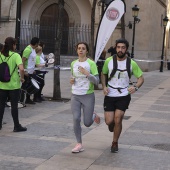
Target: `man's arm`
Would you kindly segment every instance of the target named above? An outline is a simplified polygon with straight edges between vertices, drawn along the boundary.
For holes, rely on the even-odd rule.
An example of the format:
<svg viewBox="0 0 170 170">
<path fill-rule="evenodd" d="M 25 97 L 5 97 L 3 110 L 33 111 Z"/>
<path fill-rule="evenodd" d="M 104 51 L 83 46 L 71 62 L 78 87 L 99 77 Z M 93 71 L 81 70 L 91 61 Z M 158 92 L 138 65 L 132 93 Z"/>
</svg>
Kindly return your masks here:
<svg viewBox="0 0 170 170">
<path fill-rule="evenodd" d="M 137 82 L 135 86 L 138 88 L 140 88 L 144 82 L 144 77 L 142 76 L 138 78 L 137 81 Z"/>
<path fill-rule="evenodd" d="M 141 87 L 144 82 L 144 77 L 143 76 L 139 76 L 141 77 L 137 78 L 137 82 L 135 86 L 132 86 L 128 88 L 129 93 L 131 94 L 135 93 L 138 89 L 139 88 Z"/>
<path fill-rule="evenodd" d="M 105 86 L 106 88 L 106 77 L 107 75 L 102 73 L 101 71 L 101 81 L 103 89 Z"/>
<path fill-rule="evenodd" d="M 104 95 L 107 95 L 109 91 L 108 90 L 106 82 L 107 78 L 108 75 L 106 74 L 101 73 L 101 81 Z"/>
<path fill-rule="evenodd" d="M 23 67 L 25 70 L 26 68 L 25 67 L 25 63 L 27 59 L 26 57 L 22 57 Z M 28 76 L 28 74 L 26 70 L 24 72 L 25 76 Z"/>
<path fill-rule="evenodd" d="M 27 59 L 26 57 L 22 57 L 23 66 L 25 66 L 25 63 Z"/>
<path fill-rule="evenodd" d="M 24 69 L 23 64 L 21 64 L 17 67 L 19 67 L 20 75 L 20 79 L 22 83 L 25 81 L 24 78 Z"/>
<path fill-rule="evenodd" d="M 24 69 L 26 69 L 25 66 L 26 63 L 25 63 L 28 59 L 31 53 L 31 48 L 30 47 L 26 47 L 23 52 L 22 56 L 22 60 Z"/>
</svg>

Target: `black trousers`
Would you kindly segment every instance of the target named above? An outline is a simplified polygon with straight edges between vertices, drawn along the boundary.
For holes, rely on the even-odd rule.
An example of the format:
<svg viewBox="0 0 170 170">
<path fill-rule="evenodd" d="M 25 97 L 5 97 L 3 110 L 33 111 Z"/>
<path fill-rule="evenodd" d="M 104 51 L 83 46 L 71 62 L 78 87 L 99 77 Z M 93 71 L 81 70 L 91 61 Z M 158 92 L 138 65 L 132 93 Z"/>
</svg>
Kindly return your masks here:
<svg viewBox="0 0 170 170">
<path fill-rule="evenodd" d="M 18 104 L 20 89 L 10 90 L 4 90 L 0 89 L 0 125 L 2 125 L 2 122 L 5 109 L 5 105 L 8 97 L 9 96 L 11 103 L 11 114 L 13 119 L 14 125 L 15 127 L 19 126 L 18 110 Z"/>
</svg>

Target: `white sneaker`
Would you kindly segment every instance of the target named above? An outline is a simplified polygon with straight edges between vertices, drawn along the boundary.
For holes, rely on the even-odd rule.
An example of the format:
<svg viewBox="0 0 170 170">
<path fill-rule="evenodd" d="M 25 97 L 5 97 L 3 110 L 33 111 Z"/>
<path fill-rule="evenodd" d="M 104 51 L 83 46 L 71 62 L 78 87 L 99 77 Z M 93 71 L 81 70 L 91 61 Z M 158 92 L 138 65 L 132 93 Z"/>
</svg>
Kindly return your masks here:
<svg viewBox="0 0 170 170">
<path fill-rule="evenodd" d="M 81 143 L 79 143 L 72 149 L 72 153 L 78 153 L 84 151 L 84 148 L 83 148 Z"/>
</svg>

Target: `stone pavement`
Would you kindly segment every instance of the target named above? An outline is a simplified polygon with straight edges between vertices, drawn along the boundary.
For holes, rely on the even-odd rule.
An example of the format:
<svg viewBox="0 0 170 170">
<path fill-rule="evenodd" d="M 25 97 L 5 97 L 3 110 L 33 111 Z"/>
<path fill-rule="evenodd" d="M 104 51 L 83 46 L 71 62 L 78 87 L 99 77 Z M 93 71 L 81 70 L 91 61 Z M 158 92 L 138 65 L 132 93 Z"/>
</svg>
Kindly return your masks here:
<svg viewBox="0 0 170 170">
<path fill-rule="evenodd" d="M 19 109 L 20 123 L 28 128 L 27 132 L 16 133 L 12 132 L 13 128 L 13 124 L 9 108 L 6 108 L 4 118 L 5 123 L 0 133 L 0 170 L 170 170 L 170 90 L 170 71 L 165 70 L 163 73 L 156 71 L 144 73 L 145 82 L 138 92 L 132 95 L 132 101 L 123 121 L 123 130 L 119 142 L 119 153 L 110 153 L 110 147 L 112 140 L 112 136 L 104 122 L 102 102 L 103 104 L 103 94 L 101 90 L 95 90 L 96 100 L 95 110 L 101 117 L 101 124 L 99 125 L 93 124 L 89 129 L 82 125 L 83 143 L 85 151 L 78 154 L 72 154 L 71 150 L 76 144 L 73 131 L 72 116 L 70 108 L 70 101 L 66 102 L 45 101 L 42 103 L 38 103 L 35 105 L 28 105 L 25 108 Z M 70 98 L 71 94 L 69 81 L 70 71 L 61 71 L 61 94 L 63 98 Z M 53 89 L 53 71 L 49 69 L 49 72 L 46 76 L 46 85 L 43 92 L 44 96 L 48 97 L 52 97 Z"/>
</svg>

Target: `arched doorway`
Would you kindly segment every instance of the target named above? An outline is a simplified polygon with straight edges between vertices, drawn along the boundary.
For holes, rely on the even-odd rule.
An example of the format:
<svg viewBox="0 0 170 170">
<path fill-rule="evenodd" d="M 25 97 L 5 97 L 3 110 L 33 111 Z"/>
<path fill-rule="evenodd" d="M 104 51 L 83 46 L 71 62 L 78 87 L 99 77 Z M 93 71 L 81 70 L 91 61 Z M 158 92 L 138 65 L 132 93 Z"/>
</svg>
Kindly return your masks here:
<svg viewBox="0 0 170 170">
<path fill-rule="evenodd" d="M 43 12 L 40 19 L 40 40 L 44 41 L 45 42 L 45 46 L 44 53 L 49 53 L 54 52 L 55 42 L 57 32 L 58 10 L 58 4 L 55 3 L 46 8 Z M 68 48 L 68 36 L 69 24 L 69 20 L 67 12 L 66 12 L 64 8 L 62 11 L 62 19 L 61 21 L 63 22 L 62 35 L 61 47 L 60 49 L 61 54 L 67 54 Z"/>
</svg>

